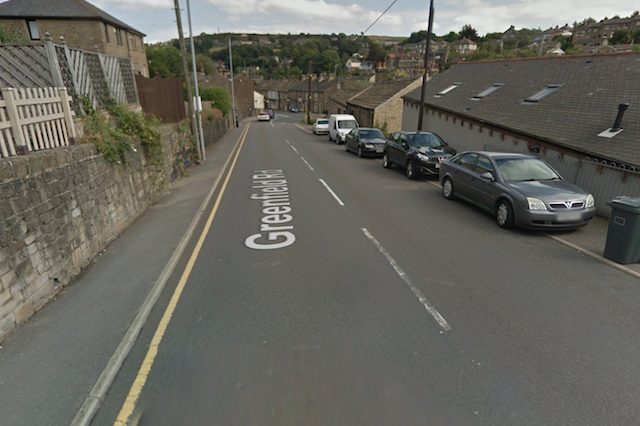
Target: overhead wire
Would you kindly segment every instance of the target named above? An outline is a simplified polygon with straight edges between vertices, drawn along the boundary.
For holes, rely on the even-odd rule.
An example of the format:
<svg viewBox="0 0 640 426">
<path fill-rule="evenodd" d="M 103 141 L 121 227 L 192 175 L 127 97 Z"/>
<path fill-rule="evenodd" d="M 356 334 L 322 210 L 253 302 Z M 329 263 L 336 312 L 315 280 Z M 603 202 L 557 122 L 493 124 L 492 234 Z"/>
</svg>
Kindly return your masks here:
<svg viewBox="0 0 640 426">
<path fill-rule="evenodd" d="M 363 35 L 374 25 L 378 22 L 378 20 L 382 18 L 386 12 L 399 0 L 394 0 L 391 4 L 375 21 L 365 30 L 361 32 L 361 35 Z"/>
<path fill-rule="evenodd" d="M 222 17 L 237 31 L 239 30 L 227 19 L 225 15 L 220 12 L 217 8 L 211 1 L 212 0 L 207 0 L 207 1 Z"/>
</svg>

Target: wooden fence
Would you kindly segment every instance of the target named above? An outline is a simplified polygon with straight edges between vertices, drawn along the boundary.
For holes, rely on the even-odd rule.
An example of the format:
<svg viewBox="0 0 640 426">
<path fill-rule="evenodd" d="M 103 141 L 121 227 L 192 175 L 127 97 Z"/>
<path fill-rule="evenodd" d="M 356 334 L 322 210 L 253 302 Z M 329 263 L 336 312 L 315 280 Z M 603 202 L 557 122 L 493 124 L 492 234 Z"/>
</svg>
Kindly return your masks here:
<svg viewBox="0 0 640 426">
<path fill-rule="evenodd" d="M 153 78 L 148 78 L 136 74 L 135 79 L 140 104 L 145 112 L 153 114 L 164 122 L 175 123 L 182 121 L 186 118 L 184 103 L 183 84 L 183 77 L 163 78 L 157 76 Z"/>
<path fill-rule="evenodd" d="M 131 59 L 106 55 L 99 53 L 69 48 L 62 36 L 59 44 L 54 44 L 49 34 L 45 32 L 45 42 L 37 44 L 0 44 L 0 86 L 18 88 L 36 88 L 65 87 L 73 101 L 72 105 L 76 113 L 80 113 L 80 97 L 87 97 L 96 109 L 102 109 L 104 99 L 107 94 L 121 104 L 138 105 L 138 98 Z"/>
<path fill-rule="evenodd" d="M 21 154 L 73 144 L 75 137 L 75 129 L 73 121 L 73 112 L 70 106 L 71 100 L 65 88 L 33 88 L 27 89 L 1 88 L 2 99 L 0 101 L 0 157 L 4 158 Z"/>
</svg>

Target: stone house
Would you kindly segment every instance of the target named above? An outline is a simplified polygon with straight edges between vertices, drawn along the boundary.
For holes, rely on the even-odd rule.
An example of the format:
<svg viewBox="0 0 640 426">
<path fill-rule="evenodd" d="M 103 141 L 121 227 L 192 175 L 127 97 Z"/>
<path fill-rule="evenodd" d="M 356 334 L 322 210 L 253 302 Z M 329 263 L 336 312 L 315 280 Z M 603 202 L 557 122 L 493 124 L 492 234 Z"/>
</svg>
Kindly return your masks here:
<svg viewBox="0 0 640 426">
<path fill-rule="evenodd" d="M 465 55 L 474 54 L 478 47 L 478 45 L 474 42 L 465 37 L 460 40 L 454 43 L 454 48 L 457 53 L 461 55 Z"/>
<path fill-rule="evenodd" d="M 347 104 L 347 113 L 354 115 L 361 127 L 384 127 L 386 122 L 386 131 L 396 131 L 400 130 L 402 122 L 402 96 L 421 86 L 422 78 L 418 79 L 400 79 L 384 81 L 379 82 L 348 99 Z"/>
<path fill-rule="evenodd" d="M 254 112 L 254 90 L 255 86 L 252 80 L 243 75 L 236 75 L 234 78 L 234 89 L 236 109 L 238 114 L 238 118 L 252 116 Z M 215 86 L 224 87 L 231 98 L 232 92 L 230 78 L 230 74 L 226 73 L 218 73 L 206 76 L 198 75 L 199 86 L 200 90 L 208 87 Z"/>
<path fill-rule="evenodd" d="M 360 69 L 362 62 L 358 59 L 353 57 L 348 59 L 345 66 L 347 70 L 352 72 L 356 71 Z"/>
<path fill-rule="evenodd" d="M 502 41 L 503 40 L 512 40 L 517 38 L 518 34 L 518 32 L 512 24 L 509 29 L 504 32 L 501 36 Z"/>
<path fill-rule="evenodd" d="M 640 150 L 638 143 L 640 136 L 640 51 L 601 55 L 576 55 L 490 61 L 462 62 L 432 78 L 426 85 L 423 119 L 424 130 L 435 132 L 459 151 L 470 150 L 493 150 L 527 152 L 541 156 L 569 180 L 592 192 L 595 198 L 599 214 L 608 215 L 607 201 L 618 195 L 640 196 Z M 404 96 L 402 130 L 415 130 L 417 126 L 421 93 L 419 89 Z"/>
<path fill-rule="evenodd" d="M 338 90 L 339 81 L 332 78 L 322 78 L 311 79 L 311 112 L 321 114 L 328 110 L 330 96 Z M 309 79 L 303 79 L 290 86 L 288 92 L 289 106 L 296 106 L 302 111 L 307 111 L 308 107 L 309 83 Z"/>
<path fill-rule="evenodd" d="M 24 40 L 34 43 L 41 43 L 44 39 L 45 33 L 49 33 L 55 42 L 59 42 L 59 37 L 64 37 L 69 47 L 120 57 L 130 57 L 133 63 L 134 71 L 144 76 L 149 77 L 147 60 L 144 43 L 145 34 L 135 29 L 84 0 L 12 0 L 0 4 L 0 23 Z"/>
<path fill-rule="evenodd" d="M 613 36 L 616 29 L 625 29 L 632 33 L 640 29 L 640 15 L 627 18 L 603 20 L 599 22 L 575 28 L 573 32 L 572 42 L 576 46 L 603 46 L 605 41 Z"/>
</svg>

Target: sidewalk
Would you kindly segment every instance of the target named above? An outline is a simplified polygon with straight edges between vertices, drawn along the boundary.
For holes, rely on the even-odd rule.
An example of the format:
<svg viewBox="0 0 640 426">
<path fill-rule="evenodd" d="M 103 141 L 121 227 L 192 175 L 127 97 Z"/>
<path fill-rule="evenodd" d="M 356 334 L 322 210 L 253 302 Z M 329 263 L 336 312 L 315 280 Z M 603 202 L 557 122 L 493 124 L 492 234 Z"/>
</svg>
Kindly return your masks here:
<svg viewBox="0 0 640 426">
<path fill-rule="evenodd" d="M 609 219 L 597 215 L 586 227 L 580 228 L 574 231 L 549 233 L 548 235 L 575 245 L 598 256 L 602 257 L 606 243 Z M 640 263 L 634 263 L 636 264 L 620 265 L 630 270 L 640 273 Z"/>
<path fill-rule="evenodd" d="M 240 128 L 235 128 L 208 150 L 206 162 L 188 170 L 188 176 L 175 182 L 158 203 L 150 208 L 128 229 L 112 243 L 58 296 L 23 325 L 0 349 L 0 422 L 3 426 L 26 425 L 69 425 L 110 359 L 154 284 L 157 280 L 218 177 L 222 175 L 224 166 L 243 130 L 242 123 Z"/>
</svg>

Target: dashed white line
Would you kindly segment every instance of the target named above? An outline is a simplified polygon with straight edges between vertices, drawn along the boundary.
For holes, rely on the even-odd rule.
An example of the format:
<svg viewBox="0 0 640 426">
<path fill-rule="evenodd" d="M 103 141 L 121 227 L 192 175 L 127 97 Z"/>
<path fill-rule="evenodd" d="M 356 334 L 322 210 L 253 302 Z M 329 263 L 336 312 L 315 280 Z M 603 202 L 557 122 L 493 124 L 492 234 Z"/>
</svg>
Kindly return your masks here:
<svg viewBox="0 0 640 426">
<path fill-rule="evenodd" d="M 295 152 L 299 154 L 298 150 L 292 145 L 291 146 L 291 147 Z"/>
<path fill-rule="evenodd" d="M 285 142 L 290 145 L 290 142 L 289 141 L 285 139 Z"/>
<path fill-rule="evenodd" d="M 313 167 L 302 157 L 301 156 L 302 161 L 313 171 L 314 171 Z"/>
<path fill-rule="evenodd" d="M 341 206 L 344 206 L 344 204 L 342 201 L 328 185 L 324 180 L 320 178 L 319 180 L 326 188 L 330 193 L 337 201 Z"/>
<path fill-rule="evenodd" d="M 452 328 L 437 310 L 431 304 L 420 290 L 416 286 L 410 278 L 397 263 L 365 227 L 360 229 L 378 249 L 388 261 L 397 273 L 410 288 L 419 301 L 434 318 L 445 331 L 450 331 Z"/>
</svg>

